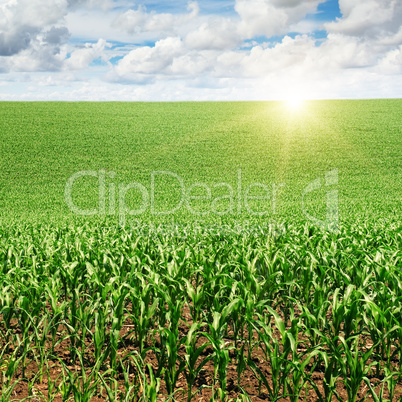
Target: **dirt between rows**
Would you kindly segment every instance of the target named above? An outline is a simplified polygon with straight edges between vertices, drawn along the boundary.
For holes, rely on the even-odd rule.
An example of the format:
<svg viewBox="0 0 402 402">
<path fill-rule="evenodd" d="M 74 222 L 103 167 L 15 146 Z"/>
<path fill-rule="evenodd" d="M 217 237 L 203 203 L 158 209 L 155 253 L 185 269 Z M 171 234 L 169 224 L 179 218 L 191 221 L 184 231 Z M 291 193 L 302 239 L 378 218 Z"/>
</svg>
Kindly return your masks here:
<svg viewBox="0 0 402 402">
<path fill-rule="evenodd" d="M 60 384 L 62 376 L 62 364 L 58 359 L 64 362 L 72 373 L 82 373 L 80 365 L 71 363 L 70 344 L 68 340 L 62 340 L 56 347 L 54 351 L 55 358 L 46 362 L 49 368 L 48 375 L 44 374 L 41 382 L 36 381 L 32 387 L 32 381 L 38 373 L 38 366 L 32 358 L 25 371 L 25 378 L 22 378 L 21 368 L 17 371 L 17 375 L 13 378 L 16 384 L 9 401 L 18 401 L 26 399 L 32 401 L 48 401 L 49 386 Z M 270 401 L 270 396 L 267 389 L 261 385 L 251 369 L 247 367 L 241 377 L 240 385 L 238 382 L 238 374 L 234 362 L 235 352 L 233 349 L 229 355 L 231 359 L 227 371 L 227 394 L 228 400 L 235 400 L 246 391 L 251 401 Z M 192 400 L 197 402 L 210 401 L 214 375 L 214 368 L 213 361 L 209 360 L 197 378 L 192 391 L 199 390 Z M 128 319 L 120 332 L 120 337 L 125 340 L 120 342 L 118 354 L 123 357 L 139 348 L 127 334 L 133 327 Z M 260 348 L 254 348 L 252 352 L 252 360 L 262 371 L 272 387 L 272 378 L 269 367 L 263 352 Z M 182 372 L 177 383 L 175 401 L 187 401 L 187 380 Z M 185 305 L 182 312 L 182 321 L 179 328 L 180 337 L 185 337 L 192 323 L 189 307 Z M 91 338 L 87 337 L 85 344 L 87 361 L 85 367 L 87 376 L 91 373 L 94 363 L 93 358 L 94 346 Z M 316 392 L 311 385 L 307 384 L 303 389 L 299 401 L 311 402 L 319 400 Z M 324 395 L 323 379 L 324 375 L 323 371 L 315 370 L 311 377 L 321 394 Z M 335 388 L 340 398 L 333 397 L 332 401 L 348 401 L 345 385 L 339 380 Z M 366 384 L 361 383 L 357 400 L 374 401 Z M 374 370 L 369 377 L 371 385 L 379 396 L 381 386 L 382 374 L 377 379 Z M 149 363 L 155 372 L 158 367 L 158 361 L 153 351 L 148 351 L 143 363 Z M 166 401 L 168 397 L 166 386 L 162 378 L 157 401 Z M 109 400 L 104 389 L 99 388 L 99 392 L 90 400 L 94 402 Z M 395 388 L 394 401 L 402 401 L 402 379 L 400 379 Z M 119 373 L 117 377 L 120 391 L 124 391 L 124 373 Z M 204 351 L 200 359 L 213 353 L 212 347 L 208 346 Z M 229 331 L 228 336 L 225 340 L 228 346 L 235 344 Z M 382 401 L 389 400 L 389 392 L 385 385 Z M 136 368 L 132 363 L 129 376 L 134 380 Z M 400 361 L 394 361 L 395 371 L 401 372 Z M 59 392 L 53 399 L 56 402 L 64 402 Z M 99 372 L 104 375 L 110 366 L 104 365 Z M 182 344 L 178 354 L 184 357 L 185 349 Z M 290 397 L 278 399 L 279 402 L 291 401 Z M 5 376 L 5 368 L 0 366 L 0 375 Z M 157 338 L 153 338 L 154 344 L 158 348 L 159 343 Z M 198 345 L 205 343 L 207 339 L 199 339 Z M 309 371 L 311 367 L 307 366 L 305 371 Z M 5 345 L 0 343 L 2 350 Z M 258 335 L 254 333 L 254 340 Z M 59 328 L 61 333 L 64 328 Z M 2 392 L 0 382 L 0 394 Z M 279 331 L 276 336 L 280 337 Z M 0 315 L 0 326 L 2 320 Z"/>
</svg>

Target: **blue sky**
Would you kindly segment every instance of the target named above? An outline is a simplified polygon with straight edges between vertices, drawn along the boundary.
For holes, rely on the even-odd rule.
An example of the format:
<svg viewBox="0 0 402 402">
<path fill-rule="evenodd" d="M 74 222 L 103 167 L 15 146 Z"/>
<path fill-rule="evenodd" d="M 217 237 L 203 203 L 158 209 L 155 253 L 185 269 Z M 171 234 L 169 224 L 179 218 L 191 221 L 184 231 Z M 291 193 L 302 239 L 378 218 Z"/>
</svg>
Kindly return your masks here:
<svg viewBox="0 0 402 402">
<path fill-rule="evenodd" d="M 402 97 L 402 2 L 395 0 L 219 0 L 194 1 L 120 0 L 2 0 L 0 4 L 0 100 L 236 100 L 245 100 Z"/>
</svg>

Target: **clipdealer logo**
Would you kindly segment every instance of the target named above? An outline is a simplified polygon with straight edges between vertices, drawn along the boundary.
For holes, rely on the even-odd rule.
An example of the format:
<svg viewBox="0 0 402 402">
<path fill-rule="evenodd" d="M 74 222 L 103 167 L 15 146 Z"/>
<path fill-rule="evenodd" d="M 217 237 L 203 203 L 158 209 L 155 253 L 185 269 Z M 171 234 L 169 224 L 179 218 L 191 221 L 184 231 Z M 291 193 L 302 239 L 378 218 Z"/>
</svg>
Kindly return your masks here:
<svg viewBox="0 0 402 402">
<path fill-rule="evenodd" d="M 172 171 L 153 171 L 150 175 L 150 185 L 149 189 L 139 182 L 115 183 L 116 173 L 102 169 L 98 171 L 86 170 L 76 172 L 67 181 L 64 195 L 66 204 L 73 213 L 83 216 L 94 216 L 118 215 L 120 225 L 125 226 L 127 216 L 137 217 L 148 212 L 153 216 L 171 215 L 184 208 L 191 214 L 195 216 L 204 216 L 212 214 L 219 216 L 230 215 L 240 216 L 244 211 L 249 215 L 263 217 L 269 215 L 276 215 L 278 208 L 278 196 L 281 190 L 285 187 L 285 183 L 269 185 L 257 182 L 253 183 L 247 186 L 243 185 L 242 169 L 237 170 L 237 179 L 235 187 L 225 181 L 210 185 L 200 182 L 196 182 L 187 187 L 182 177 Z M 301 208 L 305 217 L 315 225 L 324 230 L 336 233 L 339 229 L 339 213 L 338 192 L 337 187 L 339 173 L 337 169 L 326 172 L 324 181 L 320 178 L 313 181 L 306 186 L 302 192 L 301 199 Z M 97 208 L 89 209 L 84 209 L 77 205 L 73 198 L 73 191 L 78 181 L 91 177 L 97 179 Z M 320 219 L 310 214 L 305 205 L 305 196 L 323 187 L 326 188 L 326 219 Z M 162 182 L 157 185 L 157 178 L 174 180 L 176 185 L 172 191 L 179 191 L 179 199 L 172 208 L 163 210 L 157 202 L 157 191 L 161 191 Z M 134 207 L 129 205 L 127 198 L 129 193 L 136 195 L 140 202 Z M 193 207 L 199 201 L 206 203 L 210 207 L 201 211 Z M 214 196 L 218 190 L 225 195 Z M 226 205 L 226 209 L 222 209 L 222 205 Z M 253 200 L 258 202 L 253 204 Z M 254 209 L 257 204 L 258 209 Z"/>
<path fill-rule="evenodd" d="M 304 190 L 302 194 L 302 209 L 305 216 L 317 226 L 324 230 L 335 233 L 339 231 L 339 198 L 338 189 L 334 186 L 338 185 L 339 179 L 339 173 L 338 168 L 330 171 L 326 172 L 324 182 L 320 177 L 310 183 Z M 304 201 L 306 195 L 322 188 L 325 182 L 326 194 L 326 216 L 325 220 L 319 219 L 308 212 Z"/>
<path fill-rule="evenodd" d="M 67 181 L 64 194 L 65 201 L 70 210 L 77 215 L 86 216 L 98 215 L 102 216 L 118 214 L 120 225 L 126 225 L 126 216 L 138 216 L 148 212 L 154 216 L 171 215 L 185 207 L 190 214 L 197 216 L 203 216 L 214 214 L 219 216 L 228 215 L 239 215 L 245 211 L 250 215 L 259 216 L 265 216 L 269 214 L 276 214 L 278 193 L 286 184 L 275 184 L 271 186 L 261 183 L 253 183 L 247 186 L 243 185 L 242 169 L 237 170 L 237 179 L 235 187 L 225 182 L 221 182 L 210 185 L 200 182 L 196 182 L 187 187 L 182 177 L 172 171 L 153 171 L 150 175 L 150 189 L 146 188 L 143 184 L 138 182 L 122 183 L 115 183 L 116 176 L 115 172 L 108 172 L 104 169 L 97 171 L 85 170 L 74 173 Z M 73 198 L 74 187 L 78 185 L 78 181 L 92 177 L 97 179 L 97 207 L 92 209 L 84 209 L 77 205 Z M 158 178 L 175 180 L 175 187 L 174 191 L 178 191 L 179 199 L 172 208 L 163 210 L 157 202 L 157 191 L 161 191 L 161 183 L 157 183 Z M 140 198 L 140 202 L 135 207 L 128 205 L 127 197 L 129 193 Z M 198 200 L 208 204 L 209 208 L 202 211 L 196 209 L 194 205 Z M 252 203 L 255 199 L 259 201 L 259 209 L 254 209 Z M 220 195 L 214 195 L 217 191 Z M 222 209 L 223 204 L 226 208 Z"/>
</svg>

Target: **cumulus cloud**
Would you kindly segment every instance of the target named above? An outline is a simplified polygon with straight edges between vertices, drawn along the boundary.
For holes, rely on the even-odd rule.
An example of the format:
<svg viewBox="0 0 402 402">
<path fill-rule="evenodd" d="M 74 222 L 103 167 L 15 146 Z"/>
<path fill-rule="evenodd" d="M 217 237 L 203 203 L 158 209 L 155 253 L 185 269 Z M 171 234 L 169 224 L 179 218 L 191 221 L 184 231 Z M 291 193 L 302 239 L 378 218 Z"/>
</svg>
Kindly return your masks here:
<svg viewBox="0 0 402 402">
<path fill-rule="evenodd" d="M 285 33 L 291 24 L 295 24 L 303 19 L 307 13 L 314 12 L 320 2 L 324 0 L 286 0 L 282 1 L 276 0 L 236 0 L 235 9 L 241 19 L 239 27 L 240 33 L 246 38 L 263 35 L 270 37 L 276 35 L 281 35 Z"/>
<path fill-rule="evenodd" d="M 30 28 L 27 28 L 20 31 L 16 30 L 17 31 L 0 32 L 0 56 L 10 56 L 17 53 L 22 50 L 27 48 L 30 44 L 31 38 Z"/>
<path fill-rule="evenodd" d="M 401 73 L 402 18 L 402 3 L 398 0 L 338 0 L 342 17 L 332 22 L 324 24 L 325 29 L 329 32 L 327 40 L 322 45 L 323 49 L 328 50 L 327 63 L 337 63 L 340 68 L 361 67 L 359 68 L 370 67 L 373 74 L 382 74 L 393 75 Z"/>
<path fill-rule="evenodd" d="M 71 70 L 79 70 L 88 67 L 90 63 L 99 58 L 107 61 L 104 54 L 105 47 L 110 47 L 111 45 L 103 39 L 99 39 L 99 41 L 95 44 L 88 43 L 84 45 L 84 46 L 73 51 L 70 56 L 65 62 L 64 69 Z"/>
<path fill-rule="evenodd" d="M 240 44 L 242 40 L 237 28 L 237 24 L 229 18 L 214 18 L 202 24 L 196 29 L 190 32 L 185 39 L 186 44 L 189 48 L 198 49 L 225 49 L 232 48 Z"/>
<path fill-rule="evenodd" d="M 336 21 L 325 24 L 325 28 L 330 32 L 342 33 L 346 35 L 374 38 L 381 38 L 388 37 L 397 33 L 401 29 L 402 13 L 402 2 L 398 0 L 339 0 L 340 10 L 343 16 Z"/>
<path fill-rule="evenodd" d="M 14 71 L 19 72 L 50 71 L 57 71 L 61 69 L 63 65 L 63 62 L 67 54 L 66 50 L 55 46 L 44 46 L 38 41 L 34 41 L 29 48 L 22 50 L 13 56 L 12 57 L 0 56 L 0 66 L 2 66 L 4 72 Z"/>
<path fill-rule="evenodd" d="M 376 70 L 380 73 L 385 74 L 402 74 L 402 44 L 397 49 L 393 49 L 386 53 L 384 57 L 379 62 Z"/>
<path fill-rule="evenodd" d="M 272 0 L 271 3 L 277 7 L 286 8 L 291 8 L 303 6 L 306 7 L 310 7 L 310 5 L 316 6 L 317 2 L 316 0 Z"/>
<path fill-rule="evenodd" d="M 178 35 L 184 38 L 189 48 L 201 49 L 225 49 L 237 46 L 244 40 L 263 35 L 268 37 L 285 33 L 291 24 L 299 23 L 307 14 L 316 10 L 319 3 L 326 0 L 235 0 L 234 7 L 238 17 L 203 16 L 199 14 L 199 4 L 194 1 L 188 2 L 187 13 L 179 13 L 179 14 L 148 12 L 145 6 L 140 5 L 135 9 L 128 10 L 120 14 L 113 22 L 112 26 L 120 28 L 133 35 L 148 32 L 157 32 L 165 37 Z"/>
<path fill-rule="evenodd" d="M 85 6 L 85 7 L 92 8 L 100 8 L 104 10 L 108 10 L 112 8 L 114 6 L 113 1 L 114 0 L 68 0 L 68 5 L 70 9 L 74 9 Z"/>
<path fill-rule="evenodd" d="M 362 95 L 367 96 L 377 87 L 382 94 L 396 93 L 400 87 L 390 84 L 393 76 L 402 74 L 402 2 L 398 0 L 338 0 L 342 17 L 323 24 L 319 18 L 312 18 L 322 0 L 232 0 L 232 11 L 224 14 L 205 12 L 205 3 L 189 1 L 186 9 L 175 8 L 169 12 L 159 12 L 146 8 L 141 0 L 133 8 L 132 3 L 121 0 L 0 0 L 0 72 L 11 75 L 29 73 L 25 81 L 30 93 L 37 88 L 53 88 L 53 93 L 47 92 L 48 99 L 58 99 L 69 84 L 69 97 L 96 99 L 96 88 L 99 87 L 99 99 L 115 96 L 130 99 L 176 99 L 206 98 L 231 99 L 273 97 L 290 90 L 306 91 L 315 96 L 343 96 L 348 91 L 356 96 L 360 84 Z M 327 32 L 317 40 L 315 34 L 319 29 Z M 36 73 L 42 78 L 35 81 Z"/>
<path fill-rule="evenodd" d="M 100 2 L 92 0 L 8 0 L 0 3 L 0 68 L 3 72 L 12 71 L 56 71 L 65 67 L 63 61 L 67 54 L 66 46 L 71 35 L 67 28 L 63 26 L 64 18 L 72 8 L 84 5 L 88 7 L 109 7 L 114 2 L 106 0 Z M 65 65 L 73 69 L 86 65 L 82 51 L 72 55 Z M 86 55 L 99 49 L 94 45 L 93 49 L 85 49 Z"/>
<path fill-rule="evenodd" d="M 70 34 L 67 28 L 65 27 L 56 27 L 52 26 L 48 31 L 44 33 L 44 39 L 43 37 L 44 42 L 49 44 L 58 45 L 65 43 L 69 40 L 70 36 Z"/>
<path fill-rule="evenodd" d="M 198 2 L 190 1 L 187 6 L 187 13 L 182 14 L 160 13 L 156 13 L 155 11 L 147 12 L 145 5 L 140 5 L 135 9 L 128 10 L 122 13 L 113 21 L 112 26 L 115 27 L 119 27 L 132 34 L 134 33 L 147 32 L 163 32 L 167 34 L 171 34 L 176 31 L 177 27 L 181 27 L 197 17 L 199 12 Z"/>
<path fill-rule="evenodd" d="M 0 4 L 0 56 L 10 56 L 28 48 L 45 26 L 56 23 L 61 17 L 65 15 L 67 5 L 66 0 L 47 0 L 41 1 L 20 0 L 16 1 L 7 1 Z"/>
<path fill-rule="evenodd" d="M 383 52 L 379 62 L 379 48 L 372 47 L 369 42 L 358 37 L 351 37 L 337 33 L 331 33 L 319 47 L 310 35 L 298 35 L 294 38 L 287 36 L 273 46 L 266 44 L 257 44 L 248 49 L 243 48 L 227 49 L 205 49 L 204 45 L 199 48 L 190 47 L 187 41 L 182 41 L 179 37 L 169 38 L 157 42 L 154 47 L 140 47 L 132 51 L 120 61 L 113 71 L 113 81 L 130 83 L 139 83 L 177 79 L 186 79 L 190 81 L 198 77 L 207 86 L 216 87 L 218 81 L 228 79 L 253 79 L 261 82 L 268 79 L 280 82 L 285 88 L 295 87 L 298 81 L 305 82 L 310 76 L 311 82 L 318 77 L 326 77 L 330 83 L 337 77 L 345 75 L 348 70 L 371 71 L 371 74 L 399 74 L 401 69 L 401 48 Z"/>
<path fill-rule="evenodd" d="M 115 80 L 119 77 L 125 80 L 139 81 L 144 75 L 161 74 L 169 74 L 174 58 L 184 53 L 184 48 L 181 39 L 177 37 L 171 37 L 158 41 L 154 47 L 146 46 L 136 48 L 130 52 L 121 60 L 120 60 L 115 69 Z"/>
</svg>

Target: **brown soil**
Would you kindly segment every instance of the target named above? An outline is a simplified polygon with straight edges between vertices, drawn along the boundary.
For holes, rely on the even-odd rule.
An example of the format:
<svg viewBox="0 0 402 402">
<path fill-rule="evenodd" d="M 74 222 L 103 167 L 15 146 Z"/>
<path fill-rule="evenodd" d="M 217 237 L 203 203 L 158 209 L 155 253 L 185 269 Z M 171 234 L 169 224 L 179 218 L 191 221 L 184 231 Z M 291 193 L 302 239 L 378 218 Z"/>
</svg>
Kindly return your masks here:
<svg viewBox="0 0 402 402">
<path fill-rule="evenodd" d="M 60 326 L 58 340 L 61 340 L 55 349 L 54 358 L 46 362 L 49 368 L 48 374 L 44 373 L 42 379 L 38 379 L 38 365 L 32 357 L 27 365 L 23 379 L 21 369 L 13 379 L 16 384 L 9 400 L 22 400 L 28 397 L 30 401 L 48 401 L 49 385 L 60 384 L 63 368 L 61 360 L 72 373 L 82 373 L 77 359 L 74 365 L 71 360 L 70 344 L 68 340 L 61 339 L 61 334 L 66 334 L 65 328 Z M 227 386 L 228 398 L 236 400 L 243 392 L 241 388 L 246 391 L 252 401 L 269 401 L 270 397 L 267 389 L 259 383 L 252 370 L 247 367 L 242 375 L 239 383 L 235 364 L 233 363 L 236 351 L 234 349 L 230 351 L 231 362 L 228 367 L 227 374 Z M 192 401 L 209 401 L 212 394 L 214 371 L 213 361 L 211 359 L 204 367 L 194 384 L 193 391 L 199 390 Z M 119 356 L 124 357 L 129 353 L 139 349 L 131 337 L 127 335 L 133 327 L 127 320 L 120 332 L 121 340 L 118 352 Z M 266 376 L 272 387 L 272 381 L 269 365 L 261 349 L 254 348 L 251 355 L 252 360 Z M 187 383 L 185 376 L 182 372 L 177 383 L 176 401 L 187 401 L 186 389 Z M 186 305 L 182 312 L 182 320 L 179 331 L 182 338 L 186 335 L 192 322 L 188 307 Z M 91 338 L 85 340 L 87 361 L 84 365 L 88 376 L 91 372 L 94 362 L 92 357 L 94 350 Z M 300 401 L 312 402 L 319 399 L 312 385 L 307 383 L 302 392 Z M 324 373 L 317 370 L 312 373 L 312 378 L 319 391 L 324 395 L 323 381 Z M 346 389 L 340 378 L 336 387 L 339 399 L 334 396 L 333 400 L 348 401 Z M 378 395 L 381 389 L 380 382 L 383 378 L 382 373 L 377 378 L 374 368 L 369 378 Z M 362 381 L 357 401 L 363 398 L 368 401 L 373 401 L 367 385 Z M 158 368 L 158 362 L 154 351 L 148 351 L 144 362 L 150 364 L 155 372 Z M 99 388 L 97 395 L 90 400 L 94 402 L 108 400 L 105 389 Z M 162 379 L 158 399 L 164 402 L 167 398 L 167 392 L 165 384 Z M 396 386 L 394 401 L 402 400 L 402 379 Z M 124 377 L 122 373 L 118 376 L 119 389 L 124 390 Z M 234 346 L 234 342 L 229 333 L 225 341 L 228 346 Z M 204 351 L 202 358 L 212 354 L 212 349 L 209 345 Z M 384 386 L 383 400 L 389 399 L 388 387 Z M 134 380 L 137 371 L 133 363 L 130 377 Z M 53 400 L 57 402 L 63 402 L 60 392 Z M 155 347 L 160 345 L 157 337 L 148 341 L 153 342 Z M 395 360 L 395 371 L 400 372 L 400 362 Z M 101 373 L 105 374 L 109 367 L 106 363 L 102 368 Z M 0 366 L 0 376 L 5 375 L 5 368 Z M 179 350 L 179 355 L 184 356 L 184 345 Z M 299 343 L 299 351 L 303 352 L 303 343 Z M 200 339 L 199 344 L 205 343 L 207 339 Z M 278 401 L 290 401 L 290 398 L 283 398 Z M 0 347 L 4 349 L 5 345 L 0 342 Z M 307 347 L 307 340 L 300 338 L 306 342 L 305 347 Z M 254 340 L 258 335 L 254 333 Z M 244 353 L 248 353 L 247 347 Z M 14 351 L 12 346 L 10 352 Z M 219 400 L 217 396 L 214 400 Z"/>
</svg>

